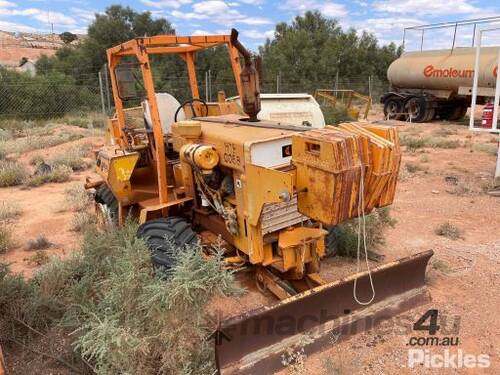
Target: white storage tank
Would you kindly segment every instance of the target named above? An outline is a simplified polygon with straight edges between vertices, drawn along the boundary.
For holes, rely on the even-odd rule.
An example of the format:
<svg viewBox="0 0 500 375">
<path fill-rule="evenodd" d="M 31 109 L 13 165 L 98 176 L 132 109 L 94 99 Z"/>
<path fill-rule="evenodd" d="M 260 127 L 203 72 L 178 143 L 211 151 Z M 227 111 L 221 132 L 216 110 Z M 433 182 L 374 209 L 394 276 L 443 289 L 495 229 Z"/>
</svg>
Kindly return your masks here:
<svg viewBox="0 0 500 375">
<path fill-rule="evenodd" d="M 269 94 L 260 94 L 261 102 L 261 110 L 258 115 L 258 119 L 263 120 L 270 120 L 287 124 L 312 126 L 314 128 L 321 128 L 325 127 L 325 120 L 323 114 L 319 105 L 312 95 L 301 93 L 297 94 L 293 93 Z M 237 96 L 226 99 L 229 101 L 236 101 L 241 106 L 240 98 Z"/>
</svg>

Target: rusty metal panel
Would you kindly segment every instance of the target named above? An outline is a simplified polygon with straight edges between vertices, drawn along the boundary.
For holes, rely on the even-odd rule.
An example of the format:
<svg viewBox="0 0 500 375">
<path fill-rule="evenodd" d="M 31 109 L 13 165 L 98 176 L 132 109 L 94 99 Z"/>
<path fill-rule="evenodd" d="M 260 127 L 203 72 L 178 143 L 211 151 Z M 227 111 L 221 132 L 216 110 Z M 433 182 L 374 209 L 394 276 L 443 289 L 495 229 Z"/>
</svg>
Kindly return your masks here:
<svg viewBox="0 0 500 375">
<path fill-rule="evenodd" d="M 217 332 L 215 345 L 216 361 L 221 374 L 268 374 L 282 367 L 281 354 L 289 347 L 297 343 L 305 335 L 312 341 L 304 347 L 306 355 L 332 344 L 330 338 L 339 334 L 344 337 L 372 328 L 382 321 L 421 304 L 429 301 L 430 297 L 425 287 L 425 269 L 434 251 L 430 250 L 415 255 L 382 265 L 372 270 L 372 276 L 376 293 L 374 301 L 368 306 L 358 305 L 353 296 L 354 279 L 357 279 L 359 300 L 365 301 L 371 298 L 368 273 L 362 272 L 328 284 L 322 285 L 279 302 L 271 306 L 266 306 L 223 321 Z"/>
</svg>

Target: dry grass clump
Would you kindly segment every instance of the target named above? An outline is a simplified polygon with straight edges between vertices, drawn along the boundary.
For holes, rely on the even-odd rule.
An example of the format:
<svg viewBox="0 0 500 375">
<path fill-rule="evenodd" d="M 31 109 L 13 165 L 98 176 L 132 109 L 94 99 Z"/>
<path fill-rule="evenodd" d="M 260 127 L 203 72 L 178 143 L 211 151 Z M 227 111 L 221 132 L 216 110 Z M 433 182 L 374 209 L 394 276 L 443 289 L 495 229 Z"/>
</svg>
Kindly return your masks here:
<svg viewBox="0 0 500 375">
<path fill-rule="evenodd" d="M 452 149 L 457 148 L 461 146 L 461 142 L 458 140 L 452 140 L 446 139 L 442 137 L 427 137 L 429 136 L 420 137 L 410 136 L 403 133 L 400 137 L 401 145 L 406 146 L 409 151 L 414 152 L 419 149 L 427 147 L 431 148 L 435 148 Z"/>
<path fill-rule="evenodd" d="M 95 214 L 85 211 L 76 212 L 71 222 L 71 230 L 77 232 L 83 232 L 93 227 L 97 224 L 97 219 Z"/>
<path fill-rule="evenodd" d="M 491 155 L 496 156 L 498 151 L 498 146 L 497 144 L 485 143 L 476 143 L 472 145 L 472 149 L 473 151 L 482 152 Z"/>
<path fill-rule="evenodd" d="M 49 256 L 46 252 L 41 250 L 37 250 L 34 254 L 27 259 L 28 263 L 32 265 L 39 266 L 46 264 L 50 261 L 50 257 Z"/>
<path fill-rule="evenodd" d="M 38 166 L 40 164 L 45 162 L 45 160 L 43 156 L 38 154 L 33 156 L 32 156 L 29 163 L 33 166 Z"/>
<path fill-rule="evenodd" d="M 61 123 L 82 128 L 92 129 L 93 128 L 103 128 L 105 125 L 102 113 L 88 113 L 84 115 L 78 114 L 69 114 L 60 119 L 57 120 L 58 123 Z"/>
<path fill-rule="evenodd" d="M 80 139 L 84 136 L 80 134 L 66 133 L 62 133 L 54 135 L 50 134 L 53 130 L 49 130 L 42 128 L 37 131 L 32 131 L 4 141 L 0 141 L 0 149 L 4 154 L 19 153 L 24 153 L 29 151 L 48 148 L 79 139 Z"/>
<path fill-rule="evenodd" d="M 423 163 L 428 163 L 430 160 L 429 156 L 424 154 L 425 155 L 421 155 L 420 157 L 420 161 Z"/>
<path fill-rule="evenodd" d="M 424 167 L 416 163 L 411 162 L 407 162 L 406 164 L 405 162 L 405 168 L 408 172 L 413 174 L 419 172 L 428 172 L 428 168 L 426 167 Z"/>
<path fill-rule="evenodd" d="M 428 147 L 433 148 L 453 149 L 457 148 L 461 146 L 461 142 L 458 140 L 450 140 L 440 137 L 429 137 L 426 142 Z"/>
<path fill-rule="evenodd" d="M 1 201 L 0 202 L 0 222 L 3 221 L 7 221 L 13 219 L 18 216 L 22 213 L 22 210 L 18 203 L 11 201 L 3 200 Z"/>
<path fill-rule="evenodd" d="M 0 187 L 7 187 L 12 186 L 19 185 L 23 184 L 28 176 L 28 172 L 24 166 L 19 163 L 15 161 L 4 160 L 0 160 Z"/>
<path fill-rule="evenodd" d="M 72 173 L 72 169 L 66 166 L 59 166 L 52 168 L 49 172 L 45 173 L 41 173 L 37 175 L 34 175 L 27 179 L 26 185 L 30 187 L 37 187 L 42 185 L 46 183 L 60 183 L 69 181 Z"/>
<path fill-rule="evenodd" d="M 90 167 L 90 163 L 84 159 L 84 152 L 82 148 L 77 148 L 57 155 L 48 161 L 48 164 L 54 167 L 63 166 L 69 167 L 74 171 L 79 171 L 84 170 Z"/>
<path fill-rule="evenodd" d="M 455 240 L 462 238 L 463 238 L 463 232 L 460 228 L 449 222 L 444 222 L 446 223 L 441 224 L 437 227 L 436 227 L 434 231 L 436 235 L 445 237 L 450 239 Z"/>
<path fill-rule="evenodd" d="M 12 246 L 13 242 L 11 231 L 9 226 L 8 226 L 4 223 L 0 223 L 0 253 L 4 253 L 6 251 Z"/>
<path fill-rule="evenodd" d="M 446 137 L 450 135 L 456 135 L 458 134 L 458 130 L 456 128 L 452 127 L 440 127 L 431 132 L 433 135 L 439 137 Z"/>
<path fill-rule="evenodd" d="M 450 273 L 451 269 L 451 267 L 445 262 L 441 260 L 437 259 L 431 264 L 433 268 L 433 269 L 445 273 Z"/>
<path fill-rule="evenodd" d="M 65 199 L 61 209 L 66 210 L 70 210 L 79 212 L 88 210 L 89 208 L 93 206 L 93 195 L 80 184 L 74 184 L 67 188 L 64 192 Z"/>
<path fill-rule="evenodd" d="M 401 145 L 406 146 L 408 150 L 409 151 L 413 152 L 426 146 L 427 142 L 427 138 L 421 137 L 407 136 L 409 135 L 404 134 L 400 134 L 400 141 Z"/>
<path fill-rule="evenodd" d="M 27 246 L 27 250 L 44 250 L 50 248 L 53 244 L 48 240 L 46 236 L 42 234 L 40 234 L 34 239 L 28 241 Z"/>
<path fill-rule="evenodd" d="M 418 126 L 411 126 L 402 131 L 413 135 L 417 135 L 422 133 L 424 131 L 422 127 Z"/>
</svg>

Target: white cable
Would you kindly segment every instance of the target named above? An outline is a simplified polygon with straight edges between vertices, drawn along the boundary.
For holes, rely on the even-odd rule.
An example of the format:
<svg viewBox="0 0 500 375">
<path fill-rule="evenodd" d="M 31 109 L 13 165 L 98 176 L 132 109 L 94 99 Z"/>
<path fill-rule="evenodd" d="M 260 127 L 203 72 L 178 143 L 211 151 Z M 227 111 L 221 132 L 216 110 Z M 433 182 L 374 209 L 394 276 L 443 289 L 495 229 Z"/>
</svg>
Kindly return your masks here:
<svg viewBox="0 0 500 375">
<path fill-rule="evenodd" d="M 354 281 L 353 292 L 353 296 L 356 302 L 360 305 L 368 305 L 374 301 L 375 297 L 375 291 L 371 272 L 368 261 L 368 252 L 366 244 L 366 222 L 364 204 L 365 204 L 364 197 L 364 166 L 362 160 L 361 161 L 360 184 L 359 188 L 358 201 L 358 229 L 357 252 L 357 275 L 360 271 L 360 259 L 361 237 L 361 230 L 363 233 L 363 245 L 364 249 L 366 266 L 368 273 L 369 278 L 372 291 L 372 296 L 370 300 L 366 302 L 360 301 L 357 296 L 357 282 L 358 278 L 356 277 Z"/>
</svg>

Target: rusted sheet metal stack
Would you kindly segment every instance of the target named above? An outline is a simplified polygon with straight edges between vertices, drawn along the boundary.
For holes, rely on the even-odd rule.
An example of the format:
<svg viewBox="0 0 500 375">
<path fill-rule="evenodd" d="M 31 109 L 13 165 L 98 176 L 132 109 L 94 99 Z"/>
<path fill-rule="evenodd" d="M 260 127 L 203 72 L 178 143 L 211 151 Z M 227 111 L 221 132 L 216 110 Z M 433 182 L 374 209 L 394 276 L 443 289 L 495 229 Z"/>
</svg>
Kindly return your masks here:
<svg viewBox="0 0 500 375">
<path fill-rule="evenodd" d="M 328 126 L 323 129 L 316 129 L 293 135 L 292 159 L 297 171 L 298 208 L 301 213 L 316 220 L 333 225 L 354 217 L 358 216 L 358 207 L 361 176 L 364 176 L 364 212 L 368 213 L 374 208 L 391 204 L 394 198 L 401 157 L 397 129 L 386 126 L 348 123 L 334 127 Z"/>
</svg>

